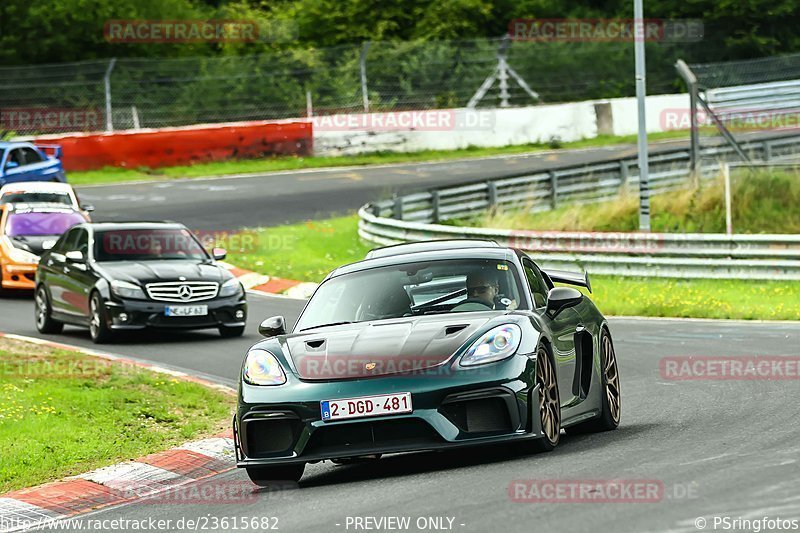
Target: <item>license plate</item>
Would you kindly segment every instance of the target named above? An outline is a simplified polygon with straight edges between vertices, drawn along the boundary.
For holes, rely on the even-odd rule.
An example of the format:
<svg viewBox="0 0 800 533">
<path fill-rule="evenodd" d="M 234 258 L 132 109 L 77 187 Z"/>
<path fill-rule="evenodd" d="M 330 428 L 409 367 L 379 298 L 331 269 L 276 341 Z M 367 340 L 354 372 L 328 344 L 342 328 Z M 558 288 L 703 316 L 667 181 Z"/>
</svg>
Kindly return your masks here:
<svg viewBox="0 0 800 533">
<path fill-rule="evenodd" d="M 208 305 L 196 305 L 194 306 L 166 306 L 165 311 L 165 315 L 171 317 L 205 316 L 208 314 Z"/>
<path fill-rule="evenodd" d="M 326 421 L 394 414 L 408 413 L 412 412 L 411 393 L 402 393 L 345 399 L 321 401 L 322 420 Z"/>
</svg>

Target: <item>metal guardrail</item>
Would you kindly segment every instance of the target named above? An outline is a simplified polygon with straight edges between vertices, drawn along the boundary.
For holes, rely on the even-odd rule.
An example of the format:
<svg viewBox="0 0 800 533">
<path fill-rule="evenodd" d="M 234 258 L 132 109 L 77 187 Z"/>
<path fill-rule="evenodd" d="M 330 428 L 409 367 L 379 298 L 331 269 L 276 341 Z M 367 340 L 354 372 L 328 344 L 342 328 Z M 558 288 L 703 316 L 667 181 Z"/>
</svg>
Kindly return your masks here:
<svg viewBox="0 0 800 533">
<path fill-rule="evenodd" d="M 525 208 L 534 211 L 550 210 L 563 203 L 590 203 L 615 198 L 627 188 L 634 189 L 638 181 L 635 158 L 621 158 L 604 162 L 560 168 L 405 195 L 367 205 L 359 211 L 359 233 L 362 238 L 383 245 L 416 240 L 451 238 L 486 238 L 532 252 L 543 265 L 552 268 L 582 268 L 591 273 L 659 277 L 751 279 L 800 279 L 800 235 L 657 234 L 627 233 L 549 232 L 479 228 L 441 225 L 441 221 L 469 218 L 495 207 Z M 688 171 L 689 151 L 683 149 L 659 154 L 651 158 L 651 189 L 664 191 L 684 185 L 691 179 Z M 768 162 L 800 156 L 800 134 L 741 143 L 755 158 Z M 730 146 L 716 146 L 704 149 L 699 175 L 702 180 L 717 174 L 720 162 L 738 159 Z"/>
</svg>

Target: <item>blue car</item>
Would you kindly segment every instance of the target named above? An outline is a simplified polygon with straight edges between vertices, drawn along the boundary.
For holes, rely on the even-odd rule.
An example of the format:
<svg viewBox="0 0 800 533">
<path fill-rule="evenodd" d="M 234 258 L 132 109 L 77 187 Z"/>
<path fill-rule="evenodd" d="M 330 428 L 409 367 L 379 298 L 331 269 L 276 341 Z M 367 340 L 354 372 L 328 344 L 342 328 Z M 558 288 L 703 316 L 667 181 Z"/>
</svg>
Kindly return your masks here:
<svg viewBox="0 0 800 533">
<path fill-rule="evenodd" d="M 25 142 L 6 142 L 0 141 L 0 186 L 10 183 L 32 181 L 49 181 L 66 183 L 65 173 L 60 160 L 61 156 L 61 146 L 35 145 Z M 52 150 L 54 155 L 48 155 L 44 150 Z"/>
</svg>

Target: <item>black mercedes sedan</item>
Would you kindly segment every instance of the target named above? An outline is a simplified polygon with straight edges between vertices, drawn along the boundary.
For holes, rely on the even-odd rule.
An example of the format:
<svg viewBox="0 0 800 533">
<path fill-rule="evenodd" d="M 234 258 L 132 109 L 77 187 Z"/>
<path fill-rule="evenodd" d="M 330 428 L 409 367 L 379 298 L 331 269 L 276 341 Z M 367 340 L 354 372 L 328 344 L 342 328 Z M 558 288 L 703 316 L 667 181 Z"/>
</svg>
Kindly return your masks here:
<svg viewBox="0 0 800 533">
<path fill-rule="evenodd" d="M 35 293 L 35 317 L 37 328 L 41 333 L 59 333 L 65 324 L 88 326 L 93 342 L 100 343 L 109 341 L 116 331 L 142 329 L 148 327 L 198 329 L 203 328 L 218 328 L 222 337 L 242 336 L 246 322 L 247 308 L 245 292 L 240 282 L 217 261 L 225 258 L 225 250 L 216 248 L 210 255 L 186 227 L 176 223 L 157 222 L 153 223 L 87 223 L 76 225 L 63 235 L 40 259 L 36 274 Z"/>
</svg>

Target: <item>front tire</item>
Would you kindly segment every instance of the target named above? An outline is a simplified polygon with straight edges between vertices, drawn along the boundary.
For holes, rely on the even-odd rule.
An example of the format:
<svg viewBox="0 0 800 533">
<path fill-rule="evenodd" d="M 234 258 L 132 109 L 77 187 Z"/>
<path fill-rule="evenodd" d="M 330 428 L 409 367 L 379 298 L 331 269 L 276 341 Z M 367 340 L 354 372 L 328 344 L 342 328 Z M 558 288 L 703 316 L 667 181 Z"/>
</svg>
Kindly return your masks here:
<svg viewBox="0 0 800 533">
<path fill-rule="evenodd" d="M 229 338 L 242 336 L 245 330 L 245 326 L 228 327 L 224 326 L 219 326 L 219 332 L 222 338 Z"/>
<path fill-rule="evenodd" d="M 560 395 L 554 366 L 548 350 L 545 344 L 540 344 L 537 350 L 536 367 L 536 383 L 539 390 L 539 399 L 537 412 L 544 437 L 537 439 L 533 442 L 535 451 L 546 452 L 552 451 L 558 444 L 560 440 L 561 422 Z"/>
<path fill-rule="evenodd" d="M 305 463 L 286 465 L 258 467 L 246 467 L 247 473 L 251 481 L 260 487 L 267 487 L 282 482 L 298 482 L 302 477 L 305 467 Z"/>
<path fill-rule="evenodd" d="M 567 430 L 570 434 L 593 433 L 614 430 L 619 426 L 621 411 L 621 403 L 620 384 L 617 360 L 610 335 L 607 330 L 603 329 L 601 335 L 600 344 L 602 372 L 601 381 L 602 388 L 601 397 L 601 414 L 596 418 L 571 427 Z"/>
<path fill-rule="evenodd" d="M 90 319 L 89 330 L 91 339 L 95 344 L 99 344 L 107 342 L 112 339 L 112 332 L 108 326 L 107 321 L 107 316 L 103 300 L 97 292 L 92 294 L 90 301 Z"/>
<path fill-rule="evenodd" d="M 63 329 L 64 324 L 52 318 L 50 313 L 52 312 L 48 296 L 45 288 L 42 284 L 36 291 L 35 296 L 35 320 L 37 329 L 40 333 L 47 334 L 55 334 L 60 333 Z"/>
</svg>

